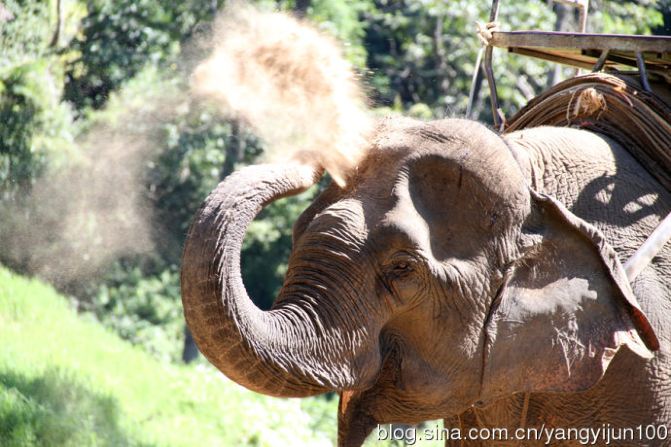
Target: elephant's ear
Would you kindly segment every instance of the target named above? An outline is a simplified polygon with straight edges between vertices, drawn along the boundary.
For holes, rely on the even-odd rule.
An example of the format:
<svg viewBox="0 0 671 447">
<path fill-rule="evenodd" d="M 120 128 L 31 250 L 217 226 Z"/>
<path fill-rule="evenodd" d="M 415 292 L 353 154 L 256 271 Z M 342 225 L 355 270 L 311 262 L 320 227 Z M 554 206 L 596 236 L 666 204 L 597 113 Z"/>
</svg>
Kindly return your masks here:
<svg viewBox="0 0 671 447">
<path fill-rule="evenodd" d="M 491 311 L 487 326 L 486 362 L 483 380 L 483 396 L 493 397 L 514 392 L 568 392 L 588 389 L 600 380 L 617 351 L 624 345 L 643 358 L 650 358 L 659 345 L 655 333 L 639 307 L 616 253 L 597 229 L 571 213 L 561 204 L 552 198 L 531 191 L 532 212 L 522 228 L 520 257 L 510 265 Z"/>
</svg>

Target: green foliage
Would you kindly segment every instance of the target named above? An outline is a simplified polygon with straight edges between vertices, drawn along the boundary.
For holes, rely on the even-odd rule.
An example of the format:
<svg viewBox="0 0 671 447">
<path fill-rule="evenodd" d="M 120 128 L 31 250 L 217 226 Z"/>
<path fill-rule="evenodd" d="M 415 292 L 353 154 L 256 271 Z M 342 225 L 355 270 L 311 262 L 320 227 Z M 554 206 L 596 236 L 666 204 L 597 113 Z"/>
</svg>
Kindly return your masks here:
<svg viewBox="0 0 671 447">
<path fill-rule="evenodd" d="M 663 13 L 665 0 L 651 0 L 623 1 L 593 0 L 590 4 L 591 12 L 588 22 L 588 28 L 593 32 L 628 34 L 651 34 L 652 29 L 663 24 Z"/>
<path fill-rule="evenodd" d="M 489 3 L 463 0 L 454 2 L 415 0 L 404 0 L 400 2 L 375 1 L 375 7 L 368 10 L 364 15 L 367 27 L 365 44 L 369 52 L 368 66 L 374 71 L 369 81 L 375 90 L 374 97 L 380 105 L 406 110 L 418 103 L 426 103 L 437 117 L 463 113 L 466 109 L 468 94 L 477 53 L 481 45 L 476 36 L 476 21 L 487 21 Z M 523 75 L 534 83 L 532 90 L 538 90 L 545 83 L 536 79 L 545 77 L 548 65 L 521 58 L 503 56 L 505 61 L 497 60 L 495 65 L 500 86 L 500 94 L 504 110 L 518 107 L 528 99 L 514 84 Z M 500 20 L 505 28 L 540 28 L 552 29 L 552 11 L 544 3 L 530 2 L 502 2 Z M 488 119 L 487 108 L 480 106 L 481 118 Z"/>
<path fill-rule="evenodd" d="M 88 0 L 87 5 L 88 13 L 82 22 L 82 30 L 69 48 L 80 56 L 68 65 L 65 98 L 75 104 L 78 109 L 85 107 L 100 108 L 111 93 L 147 66 L 164 65 L 172 61 L 179 51 L 181 42 L 189 38 L 196 25 L 213 17 L 221 1 L 203 0 L 190 0 L 182 2 L 162 2 L 155 0 Z"/>
<path fill-rule="evenodd" d="M 300 195 L 277 201 L 265 208 L 260 215 L 250 226 L 246 235 L 241 256 L 241 269 L 246 288 L 250 296 L 258 306 L 264 309 L 269 309 L 283 282 L 286 271 L 286 265 L 291 249 L 291 241 L 293 224 L 302 211 L 306 208 L 318 191 L 319 187 L 314 187 Z"/>
<path fill-rule="evenodd" d="M 179 272 L 174 266 L 154 275 L 147 275 L 136 265 L 127 266 L 122 263 L 116 263 L 88 305 L 102 323 L 111 328 L 122 338 L 140 346 L 156 357 L 164 360 L 179 361 L 183 339 L 183 318 L 180 298 L 179 279 Z"/>
<path fill-rule="evenodd" d="M 226 154 L 230 145 L 239 144 L 241 139 L 246 146 L 248 158 L 260 152 L 254 140 L 247 135 L 234 135 L 230 122 L 224 120 L 218 115 L 207 110 L 188 110 L 184 113 L 176 115 L 166 122 L 161 124 L 157 137 L 160 150 L 145 172 L 148 197 L 156 208 L 156 221 L 161 223 L 163 236 L 160 250 L 171 262 L 178 263 L 183 239 L 193 216 L 201 203 L 223 178 L 223 169 L 226 164 Z M 245 161 L 244 156 L 239 162 Z"/>
<path fill-rule="evenodd" d="M 58 76 L 52 72 L 49 59 L 39 59 L 0 70 L 0 143 L 0 202 L 14 200 L 18 191 L 28 192 L 33 181 L 44 171 L 48 162 L 56 163 L 68 155 L 70 146 L 73 141 L 71 112 L 67 104 L 60 102 L 60 94 Z"/>
<path fill-rule="evenodd" d="M 116 2 L 100 1 L 88 1 L 88 13 L 82 24 L 82 33 L 72 42 L 72 48 L 81 56 L 68 67 L 68 81 L 66 85 L 65 98 L 80 107 L 87 106 L 100 107 L 106 100 L 110 92 L 116 89 L 126 80 L 132 77 L 147 63 L 155 64 L 163 60 L 166 53 L 174 52 L 169 34 L 161 28 L 160 24 L 165 24 L 169 18 L 163 9 L 155 1 L 138 1 L 125 0 Z"/>
<path fill-rule="evenodd" d="M 0 120 L 4 123 L 0 135 L 1 173 L 3 196 L 11 194 L 12 190 L 28 182 L 44 168 L 44 154 L 37 154 L 32 151 L 32 143 L 36 128 L 40 127 L 39 119 L 35 119 L 39 114 L 41 95 L 42 91 L 34 91 L 39 89 L 39 83 L 34 82 L 34 78 L 39 76 L 40 70 L 32 64 L 19 67 L 13 70 L 5 76 L 0 88 L 2 99 L 0 103 Z"/>
<path fill-rule="evenodd" d="M 62 59 L 67 55 L 57 56 L 52 54 L 50 46 L 53 24 L 51 15 L 52 1 L 4 1 L 4 7 L 14 18 L 0 24 L 0 46 L 3 56 L 0 60 L 0 145 L 0 207 L 5 207 L 8 202 L 16 200 L 19 192 L 25 194 L 36 177 L 42 173 L 49 162 L 54 163 L 68 155 L 68 148 L 73 139 L 71 110 L 68 105 L 61 102 L 62 84 Z"/>
<path fill-rule="evenodd" d="M 450 78 L 456 79 L 460 70 L 465 67 L 456 60 L 448 61 L 448 49 L 444 44 L 448 38 L 472 54 L 476 44 L 469 35 L 470 45 L 464 45 L 462 37 L 467 31 L 463 25 L 458 35 L 450 34 L 443 36 L 441 30 L 445 27 L 450 31 L 452 19 L 445 15 L 451 10 L 452 3 L 422 2 L 418 0 L 405 0 L 400 2 L 377 1 L 364 15 L 367 28 L 365 44 L 369 52 L 368 66 L 372 71 L 370 82 L 375 89 L 374 98 L 379 105 L 400 107 L 405 109 L 418 102 L 429 104 L 439 114 L 439 110 L 446 106 L 442 99 L 450 84 Z M 473 24 L 478 16 L 478 9 L 473 3 L 469 9 L 453 8 L 460 13 L 455 19 L 463 24 Z"/>
<path fill-rule="evenodd" d="M 366 67 L 367 50 L 363 45 L 366 24 L 360 20 L 360 15 L 370 7 L 369 1 L 363 1 L 353 2 L 345 0 L 313 0 L 308 12 L 308 17 L 319 25 L 319 27 L 337 38 L 343 44 L 345 55 L 351 63 L 361 71 L 365 71 Z"/>
<path fill-rule="evenodd" d="M 653 29 L 653 33 L 659 35 L 671 35 L 671 0 L 659 0 L 657 3 L 657 11 L 661 14 L 662 18 L 662 22 L 658 26 Z"/>
<path fill-rule="evenodd" d="M 364 43 L 368 54 L 368 68 L 372 70 L 368 80 L 373 89 L 372 96 L 378 105 L 401 111 L 421 102 L 430 106 L 435 117 L 463 114 L 466 109 L 469 90 L 477 53 L 481 45 L 476 36 L 476 21 L 484 22 L 488 20 L 491 2 L 423 0 L 407 0 L 397 1 L 375 0 L 362 14 L 366 26 Z M 510 115 L 548 86 L 551 64 L 497 50 L 494 56 L 494 69 L 502 109 Z M 655 1 L 602 1 L 590 3 L 589 27 L 596 32 L 650 33 L 651 28 L 663 23 Z M 540 29 L 550 31 L 554 29 L 556 19 L 551 6 L 544 2 L 523 1 L 519 2 L 501 2 L 499 22 L 503 30 Z M 475 117 L 485 121 L 491 121 L 488 104 L 481 99 L 475 106 Z"/>
<path fill-rule="evenodd" d="M 12 370 L 0 371 L 0 443 L 5 447 L 48 446 L 134 446 L 141 445 L 119 427 L 119 410 L 117 402 L 109 396 L 100 395 L 89 386 L 81 384 L 73 372 L 56 369 L 47 369 L 44 374 L 31 378 Z"/>
<path fill-rule="evenodd" d="M 220 445 L 273 446 L 282 445 L 307 446 L 332 445 L 335 437 L 336 400 L 325 403 L 319 398 L 300 400 L 275 399 L 246 390 L 228 380 L 208 366 L 185 367 L 159 362 L 140 349 L 120 340 L 115 334 L 96 323 L 77 316 L 64 299 L 51 288 L 35 280 L 27 280 L 0 268 L 0 338 L 4 347 L 0 351 L 0 431 L 0 445 L 43 446 L 79 446 L 112 445 L 193 446 L 195 438 L 200 445 Z M 332 415 L 327 422 L 322 416 L 326 414 Z M 321 416 L 313 419 L 312 412 Z"/>
<path fill-rule="evenodd" d="M 47 53 L 49 41 L 53 32 L 53 25 L 51 19 L 51 1 L 43 1 L 35 0 L 31 1 L 5 0 L 3 5 L 13 18 L 0 24 L 0 46 L 3 56 L 0 60 L 0 69 L 15 65 L 19 65 L 43 56 Z"/>
</svg>

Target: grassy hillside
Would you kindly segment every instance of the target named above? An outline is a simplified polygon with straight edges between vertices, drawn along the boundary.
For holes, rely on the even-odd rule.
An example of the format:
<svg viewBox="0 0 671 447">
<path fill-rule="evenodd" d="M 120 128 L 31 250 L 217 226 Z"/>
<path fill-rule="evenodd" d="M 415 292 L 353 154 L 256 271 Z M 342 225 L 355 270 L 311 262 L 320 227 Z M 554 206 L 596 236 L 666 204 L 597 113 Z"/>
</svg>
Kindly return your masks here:
<svg viewBox="0 0 671 447">
<path fill-rule="evenodd" d="M 268 398 L 248 391 L 229 381 L 209 367 L 185 367 L 161 363 L 106 330 L 94 321 L 87 321 L 73 311 L 65 299 L 43 283 L 19 277 L 0 267 L 0 446 L 233 446 L 332 445 L 335 434 L 336 402 L 322 399 L 288 400 Z"/>
</svg>

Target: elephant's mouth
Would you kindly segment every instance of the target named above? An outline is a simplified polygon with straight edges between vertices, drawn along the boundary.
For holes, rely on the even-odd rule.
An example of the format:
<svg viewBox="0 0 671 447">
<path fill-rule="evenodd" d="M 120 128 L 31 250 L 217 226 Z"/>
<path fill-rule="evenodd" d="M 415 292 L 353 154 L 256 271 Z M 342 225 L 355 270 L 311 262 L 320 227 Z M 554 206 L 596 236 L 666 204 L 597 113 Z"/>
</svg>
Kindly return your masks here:
<svg viewBox="0 0 671 447">
<path fill-rule="evenodd" d="M 380 336 L 380 365 L 377 373 L 370 385 L 367 389 L 390 386 L 398 389 L 402 389 L 402 360 L 403 342 L 397 334 L 386 331 L 383 331 Z"/>
<path fill-rule="evenodd" d="M 380 337 L 380 368 L 371 386 L 353 391 L 358 402 L 365 403 L 365 410 L 359 409 L 378 424 L 402 422 L 407 423 L 419 423 L 423 421 L 443 418 L 447 414 L 459 414 L 469 407 L 458 404 L 464 399 L 450 392 L 446 394 L 440 390 L 455 390 L 456 384 L 442 372 L 434 369 L 404 340 L 399 335 L 384 330 Z"/>
<path fill-rule="evenodd" d="M 421 400 L 423 393 L 419 394 L 408 388 L 404 382 L 403 373 L 403 350 L 400 343 L 386 342 L 384 346 L 380 368 L 373 382 L 369 387 L 342 392 L 341 398 L 347 402 L 341 403 L 344 413 L 340 415 L 342 421 L 346 421 L 345 427 L 366 428 L 366 432 L 376 424 L 396 423 L 402 421 L 406 423 L 419 423 L 426 420 L 438 418 L 434 413 L 427 414 L 426 409 Z"/>
</svg>

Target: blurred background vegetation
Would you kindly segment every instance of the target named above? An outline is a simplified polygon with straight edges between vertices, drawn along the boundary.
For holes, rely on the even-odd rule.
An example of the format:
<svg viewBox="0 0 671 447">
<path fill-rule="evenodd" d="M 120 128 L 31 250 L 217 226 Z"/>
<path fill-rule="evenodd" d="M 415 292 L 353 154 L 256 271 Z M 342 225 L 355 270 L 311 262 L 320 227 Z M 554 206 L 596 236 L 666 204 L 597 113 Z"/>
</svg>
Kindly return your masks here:
<svg viewBox="0 0 671 447">
<path fill-rule="evenodd" d="M 201 56 L 214 16 L 227 3 L 222 0 L 0 0 L 0 263 L 21 275 L 35 276 L 50 283 L 69 300 L 80 316 L 100 323 L 169 369 L 183 362 L 202 362 L 185 335 L 179 295 L 179 267 L 181 246 L 192 215 L 210 190 L 235 168 L 260 160 L 263 145 L 237 123 L 225 120 L 206 107 L 194 105 L 187 99 L 188 73 Z M 464 115 L 479 42 L 475 34 L 475 21 L 487 21 L 489 2 L 478 0 L 258 0 L 260 6 L 288 11 L 310 20 L 343 43 L 346 56 L 356 68 L 376 109 L 381 113 L 402 113 L 424 119 Z M 249 230 L 242 255 L 243 276 L 250 294 L 261 308 L 268 308 L 281 284 L 290 247 L 291 225 L 320 187 L 299 196 L 276 202 L 263 211 Z M 79 410 L 92 418 L 90 424 L 114 424 L 107 415 L 116 404 L 77 382 L 69 371 L 48 371 L 44 377 L 32 379 L 16 375 L 8 355 L 0 373 L 4 393 L 0 405 L 0 445 L 47 445 L 37 432 L 11 430 L 17 423 L 12 417 L 36 418 L 59 425 L 43 414 L 46 407 L 31 408 L 30 393 L 48 394 L 74 380 L 71 397 L 97 410 Z M 587 31 L 650 34 L 671 34 L 671 0 L 592 0 Z M 496 51 L 495 70 L 503 109 L 509 115 L 545 88 L 574 72 Z M 577 26 L 574 11 L 548 1 L 510 1 L 502 1 L 500 19 L 503 29 L 569 30 Z M 82 201 L 78 210 L 69 203 L 104 179 L 103 187 L 120 194 L 92 194 L 95 210 Z M 473 118 L 491 122 L 485 89 L 474 104 Z M 98 441 L 103 445 L 136 445 L 111 425 L 109 442 Z M 97 445 L 95 440 L 66 437 L 52 445 Z M 119 135 L 124 143 L 101 155 L 100 144 Z M 334 408 L 328 397 L 311 400 L 315 408 Z M 324 425 L 330 439 L 334 438 L 335 411 Z M 139 231 L 132 220 L 139 213 L 146 227 Z M 0 300 L 8 300 L 14 289 L 0 289 Z M 116 230 L 113 250 L 104 235 Z M 322 409 L 309 413 L 323 423 Z M 245 443 L 265 445 L 252 435 Z M 11 279 L 8 273 L 0 277 L 0 286 Z M 76 216 L 76 222 L 63 218 L 63 212 Z M 16 392 L 28 400 L 16 404 Z M 62 343 L 78 343 L 72 336 Z M 129 209 L 117 201 L 133 203 Z"/>
</svg>

